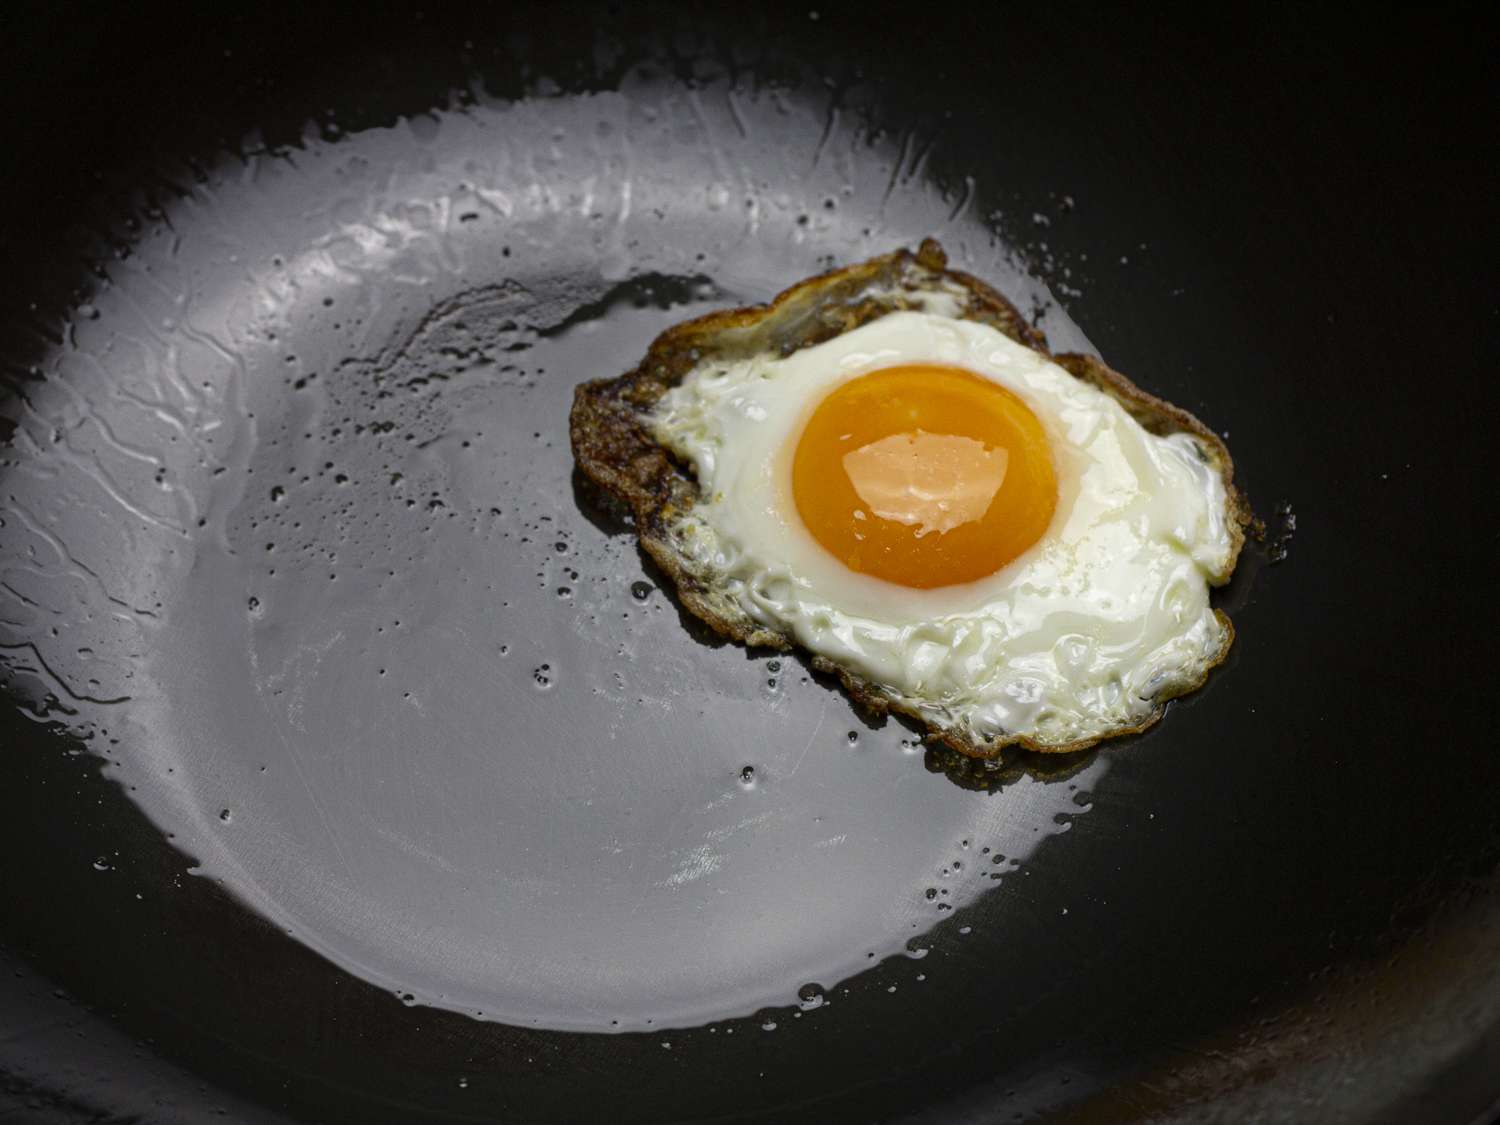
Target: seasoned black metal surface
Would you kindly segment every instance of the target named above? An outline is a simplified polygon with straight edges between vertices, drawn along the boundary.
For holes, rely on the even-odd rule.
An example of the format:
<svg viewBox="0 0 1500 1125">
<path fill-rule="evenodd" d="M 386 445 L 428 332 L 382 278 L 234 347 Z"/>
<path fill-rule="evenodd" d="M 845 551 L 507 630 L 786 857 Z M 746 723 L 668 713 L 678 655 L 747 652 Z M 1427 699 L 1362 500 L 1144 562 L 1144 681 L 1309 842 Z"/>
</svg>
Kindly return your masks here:
<svg viewBox="0 0 1500 1125">
<path fill-rule="evenodd" d="M 33 10 L 17 22 L 26 61 L 3 82 L 7 152 L 0 500 L 0 801 L 0 1112 L 20 1120 L 495 1121 L 1146 1119 L 1472 1120 L 1500 1094 L 1496 766 L 1485 726 L 1496 506 L 1478 426 L 1495 329 L 1480 236 L 1493 222 L 1479 155 L 1481 88 L 1456 19 L 1354 39 L 1314 26 L 1163 29 L 1063 11 L 939 17 L 838 8 L 720 16 L 663 9 L 550 6 L 485 17 L 431 14 L 344 25 L 307 12 L 239 13 L 195 24 Z M 1224 595 L 1241 637 L 1229 664 L 1149 735 L 1072 761 L 1015 760 L 989 771 L 924 752 L 900 723 L 871 723 L 800 663 L 716 643 L 679 612 L 624 528 L 574 490 L 564 422 L 573 383 L 626 368 L 666 324 L 930 234 L 1034 316 L 1058 347 L 1085 347 L 1227 432 L 1243 484 L 1270 532 Z"/>
</svg>

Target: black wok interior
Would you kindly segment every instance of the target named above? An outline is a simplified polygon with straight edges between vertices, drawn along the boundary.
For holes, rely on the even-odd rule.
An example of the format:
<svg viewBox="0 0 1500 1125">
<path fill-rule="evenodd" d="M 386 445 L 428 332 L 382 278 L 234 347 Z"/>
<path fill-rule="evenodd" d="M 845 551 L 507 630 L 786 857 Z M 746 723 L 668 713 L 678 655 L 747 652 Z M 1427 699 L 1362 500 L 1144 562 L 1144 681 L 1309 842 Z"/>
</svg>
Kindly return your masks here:
<svg viewBox="0 0 1500 1125">
<path fill-rule="evenodd" d="M 1493 103 L 1482 38 L 1461 9 L 1358 28 L 1305 14 L 1238 13 L 1185 23 L 1071 7 L 523 5 L 334 16 L 310 6 L 162 12 L 25 4 L 9 13 L 0 90 L 0 257 L 0 1101 L 0 1121 L 1116 1121 L 1483 1121 L 1500 1099 L 1500 762 L 1490 745 L 1497 509 L 1487 437 L 1495 349 Z M 459 304 L 365 309 L 371 338 L 340 367 L 337 335 L 297 337 L 327 363 L 246 383 L 262 444 L 239 453 L 204 443 L 234 473 L 269 470 L 272 424 L 314 370 L 338 389 L 392 370 L 416 378 L 454 345 L 440 316 L 519 321 L 538 369 L 458 378 L 473 437 L 433 470 L 461 483 L 359 541 L 375 577 L 339 576 L 359 604 L 459 606 L 470 576 L 521 606 L 535 566 L 549 600 L 445 663 L 445 633 L 340 657 L 360 675 L 391 653 L 428 686 L 487 675 L 501 639 L 542 659 L 556 629 L 571 702 L 547 726 L 502 686 L 464 723 L 425 712 L 410 738 L 438 795 L 422 805 L 379 788 L 406 766 L 334 746 L 290 777 L 341 826 L 398 806 L 440 821 L 480 765 L 514 763 L 506 782 L 554 794 L 532 811 L 560 850 L 693 785 L 703 767 L 733 800 L 773 799 L 789 812 L 681 877 L 710 888 L 766 848 L 786 936 L 842 873 L 811 862 L 826 833 L 791 818 L 811 809 L 873 834 L 853 865 L 871 878 L 941 835 L 933 820 L 870 827 L 895 808 L 992 832 L 941 844 L 973 863 L 1025 830 L 1038 838 L 990 889 L 912 924 L 913 945 L 872 933 L 813 994 L 767 989 L 642 999 L 641 971 L 700 971 L 669 925 L 617 931 L 603 880 L 576 907 L 576 969 L 611 946 L 635 976 L 611 986 L 621 1009 L 588 1008 L 565 977 L 521 981 L 538 998 L 524 1022 L 453 991 L 467 968 L 444 953 L 403 971 L 394 924 L 340 944 L 246 888 L 289 886 L 205 853 L 216 822 L 248 832 L 284 799 L 262 767 L 235 647 L 248 592 L 281 613 L 265 560 L 180 563 L 99 520 L 49 524 L 30 498 L 71 506 L 46 472 L 76 439 L 48 433 L 49 401 L 108 411 L 109 361 L 75 389 L 51 364 L 110 328 L 121 301 L 150 301 L 137 267 L 183 214 L 210 228 L 233 179 L 351 152 L 379 168 L 379 130 L 440 155 L 474 122 L 572 158 L 593 105 L 676 141 L 641 157 L 669 163 L 728 96 L 747 145 L 788 105 L 783 149 L 815 160 L 739 164 L 739 140 L 724 141 L 723 176 L 762 193 L 768 244 L 718 242 L 716 182 L 686 182 L 659 247 L 561 245 L 551 273 L 540 237 L 516 232 L 514 269 L 480 248 Z M 623 526 L 566 475 L 566 388 L 632 366 L 651 335 L 692 311 L 769 296 L 781 282 L 915 230 L 929 204 L 958 263 L 987 272 L 1063 346 L 1084 346 L 1227 434 L 1241 484 L 1267 528 L 1222 598 L 1239 634 L 1230 662 L 1156 729 L 1073 763 L 1014 757 L 995 770 L 908 746 L 913 731 L 861 717 L 835 688 L 784 657 L 787 705 L 749 735 L 734 728 L 763 695 L 769 657 L 715 644 L 681 615 Z M 146 613 L 145 638 L 91 687 L 68 604 L 50 604 L 28 584 L 60 571 L 48 542 L 94 560 L 106 618 Z M 677 709 L 648 729 L 602 693 L 617 644 L 645 637 L 624 671 L 701 667 Z M 221 524 L 182 528 L 185 544 L 221 527 L 229 552 L 315 517 L 299 496 L 340 496 L 330 477 L 278 508 L 231 497 Z M 810 218 L 775 208 L 822 175 L 830 138 L 893 168 Z M 168 691 L 172 714 L 98 722 L 94 712 L 175 662 L 189 665 L 207 718 Z M 166 763 L 198 762 L 202 824 L 176 826 Z M 525 175 L 490 167 L 506 197 L 473 225 L 504 241 Z M 762 740 L 760 794 L 737 793 L 738 738 Z M 409 875 L 368 852 L 368 886 L 407 894 Z M 575 565 L 528 554 L 555 516 Z M 626 724 L 608 771 L 590 755 L 610 714 Z M 363 804 L 344 814 L 334 784 L 349 761 Z M 301 621 L 342 611 L 332 593 L 295 603 Z M 763 939 L 746 935 L 723 956 L 756 967 Z M 799 104 L 840 108 L 804 139 Z M 257 227 L 240 212 L 224 242 L 254 248 Z M 546 488 L 534 503 L 505 489 L 531 472 Z M 145 600 L 115 599 L 104 557 Z M 514 595 L 486 559 L 517 559 Z M 454 888 L 501 877 L 457 865 Z M 358 721 L 363 688 L 330 697 Z M 805 720 L 827 716 L 829 738 L 810 744 Z M 495 395 L 534 377 L 521 408 Z"/>
</svg>

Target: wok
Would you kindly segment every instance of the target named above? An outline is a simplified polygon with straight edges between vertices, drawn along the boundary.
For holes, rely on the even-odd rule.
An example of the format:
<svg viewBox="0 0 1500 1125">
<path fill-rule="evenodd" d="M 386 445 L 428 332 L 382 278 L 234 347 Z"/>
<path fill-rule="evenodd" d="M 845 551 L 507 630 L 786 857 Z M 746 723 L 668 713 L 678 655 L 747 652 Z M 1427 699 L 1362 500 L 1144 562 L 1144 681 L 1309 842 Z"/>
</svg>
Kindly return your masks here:
<svg viewBox="0 0 1500 1125">
<path fill-rule="evenodd" d="M 1156 15 L 990 6 L 935 12 L 891 4 L 709 11 L 672 6 L 556 4 L 356 16 L 298 7 L 181 12 L 23 5 L 7 15 L 0 499 L 0 802 L 0 1118 L 19 1121 L 1188 1121 L 1479 1121 L 1500 1097 L 1500 900 L 1490 664 L 1497 512 L 1484 428 L 1493 360 L 1491 99 L 1478 35 L 1458 12 L 1358 29 L 1303 13 L 1167 25 Z M 666 325 L 929 235 L 1027 311 L 1059 349 L 1087 349 L 1227 433 L 1241 484 L 1267 527 L 1220 598 L 1239 632 L 1230 662 L 1152 731 L 1083 756 L 975 762 L 925 747 L 906 725 L 872 719 L 798 659 L 722 645 L 680 610 L 624 524 L 575 481 L 565 435 L 572 386 L 631 366 Z"/>
</svg>

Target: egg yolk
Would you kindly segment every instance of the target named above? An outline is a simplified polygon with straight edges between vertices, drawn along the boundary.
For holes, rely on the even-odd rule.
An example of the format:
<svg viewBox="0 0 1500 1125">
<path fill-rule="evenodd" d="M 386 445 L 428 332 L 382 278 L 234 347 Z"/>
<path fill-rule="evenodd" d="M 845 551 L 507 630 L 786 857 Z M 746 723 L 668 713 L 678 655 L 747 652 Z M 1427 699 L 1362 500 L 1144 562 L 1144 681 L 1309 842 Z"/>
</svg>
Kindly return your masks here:
<svg viewBox="0 0 1500 1125">
<path fill-rule="evenodd" d="M 852 570 L 910 588 L 932 588 L 973 581 L 995 572 L 1033 545 L 1048 527 L 1058 499 L 1050 448 L 1039 420 L 1018 396 L 988 379 L 956 367 L 907 364 L 875 371 L 841 384 L 816 406 L 798 440 L 792 460 L 792 492 L 800 518 L 817 541 Z"/>
</svg>

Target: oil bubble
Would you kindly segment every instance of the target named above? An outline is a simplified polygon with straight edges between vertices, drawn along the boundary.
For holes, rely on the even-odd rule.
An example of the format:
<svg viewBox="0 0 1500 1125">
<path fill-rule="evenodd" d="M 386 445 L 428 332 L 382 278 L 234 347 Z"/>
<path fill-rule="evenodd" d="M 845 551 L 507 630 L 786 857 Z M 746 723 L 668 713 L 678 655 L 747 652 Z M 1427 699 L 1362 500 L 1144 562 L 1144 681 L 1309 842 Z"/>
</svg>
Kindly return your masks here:
<svg viewBox="0 0 1500 1125">
<path fill-rule="evenodd" d="M 801 1011 L 811 1011 L 823 1007 L 827 1002 L 825 989 L 820 984 L 814 983 L 803 984 L 798 991 L 798 1004 Z"/>
</svg>

